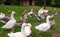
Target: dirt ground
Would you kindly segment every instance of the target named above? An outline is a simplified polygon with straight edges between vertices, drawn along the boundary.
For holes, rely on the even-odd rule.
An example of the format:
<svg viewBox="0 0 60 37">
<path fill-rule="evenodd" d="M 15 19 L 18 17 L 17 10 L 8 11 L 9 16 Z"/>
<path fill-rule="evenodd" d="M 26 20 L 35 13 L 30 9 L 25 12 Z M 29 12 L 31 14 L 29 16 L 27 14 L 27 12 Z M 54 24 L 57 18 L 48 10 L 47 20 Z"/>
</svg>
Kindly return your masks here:
<svg viewBox="0 0 60 37">
<path fill-rule="evenodd" d="M 56 32 L 54 32 L 52 37 L 60 37 L 60 27 L 57 27 L 55 31 Z"/>
</svg>

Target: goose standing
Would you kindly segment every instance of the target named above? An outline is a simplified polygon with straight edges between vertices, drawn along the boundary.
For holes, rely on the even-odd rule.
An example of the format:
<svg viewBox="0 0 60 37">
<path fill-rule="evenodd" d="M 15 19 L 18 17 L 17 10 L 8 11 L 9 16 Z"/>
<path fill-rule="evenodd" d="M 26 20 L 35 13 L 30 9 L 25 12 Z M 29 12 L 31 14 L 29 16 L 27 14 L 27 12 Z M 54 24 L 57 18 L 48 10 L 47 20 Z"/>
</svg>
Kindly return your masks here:
<svg viewBox="0 0 60 37">
<path fill-rule="evenodd" d="M 6 16 L 0 19 L 1 22 L 6 23 L 11 19 L 11 11 L 9 9 L 8 14 L 8 16 Z"/>
<path fill-rule="evenodd" d="M 8 33 L 8 35 L 9 37 L 27 37 L 27 35 L 25 31 L 25 25 L 26 25 L 26 23 L 23 23 L 21 28 L 21 32 L 16 32 L 16 33 L 11 32 L 11 33 Z M 28 28 L 29 29 L 29 28 Z M 29 30 L 28 30 L 29 31 Z"/>
<path fill-rule="evenodd" d="M 15 29 L 13 28 L 16 22 L 15 18 L 14 17 L 15 12 L 13 11 L 12 10 L 11 19 L 3 26 L 1 27 L 7 29 L 13 29 L 10 31 L 13 31 Z"/>
<path fill-rule="evenodd" d="M 46 23 L 44 23 L 40 24 L 34 28 L 39 29 L 37 30 L 41 31 L 45 32 L 49 30 L 51 26 L 49 19 L 49 18 L 53 18 L 53 16 L 48 15 L 46 19 Z"/>
</svg>

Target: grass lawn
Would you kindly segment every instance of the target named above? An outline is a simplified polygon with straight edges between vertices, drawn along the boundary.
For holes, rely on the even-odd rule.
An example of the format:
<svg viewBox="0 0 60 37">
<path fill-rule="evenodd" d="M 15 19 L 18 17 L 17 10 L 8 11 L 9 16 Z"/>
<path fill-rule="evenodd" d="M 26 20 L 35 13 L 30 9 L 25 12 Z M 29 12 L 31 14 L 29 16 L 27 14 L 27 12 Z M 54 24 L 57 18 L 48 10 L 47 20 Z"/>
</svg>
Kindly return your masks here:
<svg viewBox="0 0 60 37">
<path fill-rule="evenodd" d="M 53 27 L 52 25 L 51 29 L 48 31 L 48 33 L 41 32 L 37 30 L 34 28 L 35 26 L 40 24 L 40 23 L 37 19 L 36 17 L 30 18 L 29 16 L 26 22 L 30 22 L 32 25 L 32 32 L 31 36 L 34 37 L 52 37 L 52 35 L 57 27 L 60 26 L 60 19 L 59 21 L 60 17 L 60 8 L 57 8 L 58 13 L 58 17 L 57 15 L 55 19 L 56 23 Z M 2 12 L 6 14 L 7 16 L 7 11 L 10 10 L 14 11 L 12 10 L 16 11 L 15 18 L 17 21 L 18 21 L 24 10 L 26 10 L 30 11 L 30 10 L 32 7 L 37 14 L 37 11 L 42 7 L 32 6 L 34 7 L 30 6 L 12 6 L 4 5 L 0 5 L 0 12 Z M 9 34 L 10 30 L 2 29 L 1 27 L 4 25 L 1 21 L 0 24 L 0 37 L 8 37 L 7 34 L 8 32 Z M 21 31 L 20 30 L 20 28 L 22 28 L 16 25 L 15 25 L 14 29 L 15 27 L 15 32 Z M 52 7 L 47 7 L 48 10 L 54 12 L 54 8 Z"/>
</svg>

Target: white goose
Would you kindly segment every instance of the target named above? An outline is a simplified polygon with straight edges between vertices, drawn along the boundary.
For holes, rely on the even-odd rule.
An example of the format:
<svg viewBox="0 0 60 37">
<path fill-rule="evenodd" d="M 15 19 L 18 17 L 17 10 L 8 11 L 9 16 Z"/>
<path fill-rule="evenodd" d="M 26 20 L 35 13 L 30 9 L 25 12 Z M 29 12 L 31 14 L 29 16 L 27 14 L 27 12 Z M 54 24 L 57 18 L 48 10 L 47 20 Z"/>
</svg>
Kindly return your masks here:
<svg viewBox="0 0 60 37">
<path fill-rule="evenodd" d="M 8 35 L 10 37 L 27 37 L 27 35 L 24 29 L 25 29 L 25 27 L 26 23 L 23 23 L 22 25 L 21 32 L 12 33 L 14 32 L 8 33 Z M 28 29 L 28 31 L 29 31 L 29 30 Z"/>
<path fill-rule="evenodd" d="M 38 15 L 40 19 L 44 19 L 47 14 L 48 16 L 48 10 L 44 10 L 42 7 L 38 12 Z"/>
<path fill-rule="evenodd" d="M 1 27 L 4 28 L 9 29 L 13 29 L 14 25 L 15 25 L 16 21 L 14 17 L 15 12 L 13 10 L 11 16 L 11 20 L 10 20 L 3 26 Z"/>
<path fill-rule="evenodd" d="M 1 12 L 0 15 L 0 19 L 4 18 L 5 16 L 5 14 Z"/>
<path fill-rule="evenodd" d="M 34 28 L 39 29 L 37 30 L 41 31 L 45 32 L 49 30 L 51 26 L 49 19 L 49 18 L 53 18 L 53 16 L 48 15 L 46 19 L 46 23 L 44 23 L 40 24 Z"/>
</svg>

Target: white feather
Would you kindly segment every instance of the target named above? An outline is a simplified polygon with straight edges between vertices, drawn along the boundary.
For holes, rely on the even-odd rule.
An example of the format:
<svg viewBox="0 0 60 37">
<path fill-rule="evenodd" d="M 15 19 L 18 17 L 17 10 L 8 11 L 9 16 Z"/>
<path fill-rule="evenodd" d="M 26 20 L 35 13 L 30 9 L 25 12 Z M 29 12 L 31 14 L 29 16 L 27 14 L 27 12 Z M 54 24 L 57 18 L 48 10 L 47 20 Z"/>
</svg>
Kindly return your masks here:
<svg viewBox="0 0 60 37">
<path fill-rule="evenodd" d="M 48 31 L 50 29 L 51 25 L 50 26 L 50 21 L 49 20 L 50 16 L 47 16 L 46 21 L 46 23 L 39 24 L 39 25 L 34 28 L 39 29 L 37 30 L 45 32 Z"/>
<path fill-rule="evenodd" d="M 8 36 L 11 37 L 27 37 L 21 32 L 18 32 L 14 33 L 8 33 Z"/>
</svg>

